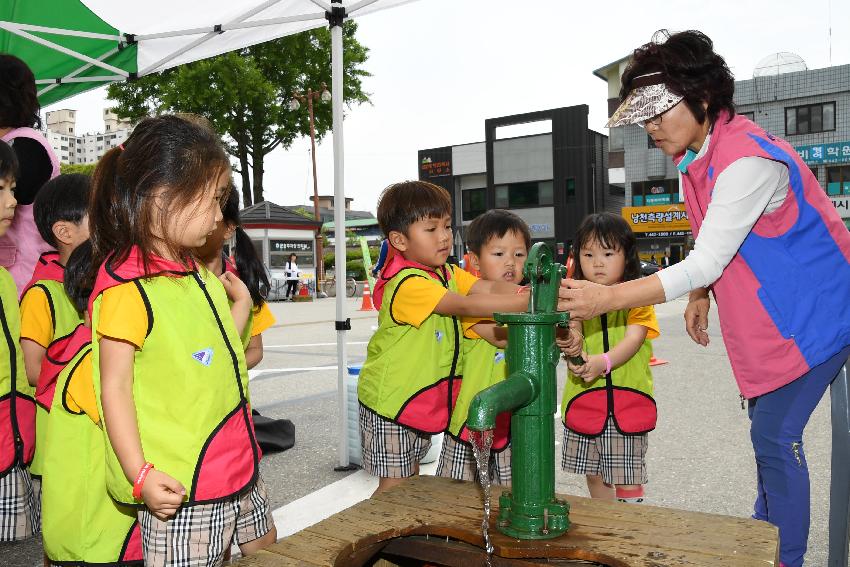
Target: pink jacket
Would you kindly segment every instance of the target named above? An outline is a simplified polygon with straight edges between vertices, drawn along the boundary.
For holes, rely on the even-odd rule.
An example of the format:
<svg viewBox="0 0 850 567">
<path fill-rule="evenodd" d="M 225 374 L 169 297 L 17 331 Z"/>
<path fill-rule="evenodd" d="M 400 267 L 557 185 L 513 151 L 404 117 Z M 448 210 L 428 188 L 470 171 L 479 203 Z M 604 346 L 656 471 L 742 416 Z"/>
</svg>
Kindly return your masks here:
<svg viewBox="0 0 850 567">
<path fill-rule="evenodd" d="M 730 263 L 712 287 L 720 317 L 723 337 L 740 391 L 748 399 L 782 387 L 833 356 L 850 343 L 850 234 L 815 177 L 790 144 L 770 134 L 740 115 L 728 122 L 728 115 L 724 113 L 716 120 L 705 156 L 689 163 L 681 157 L 676 160 L 680 170 L 687 211 L 694 236 L 698 235 L 711 198 L 715 179 L 732 163 L 740 158 L 754 156 L 783 162 L 789 169 L 789 191 L 784 203 L 775 211 L 761 216 Z"/>
<path fill-rule="evenodd" d="M 0 238 L 0 265 L 7 268 L 16 283 L 19 295 L 30 280 L 39 257 L 45 252 L 52 250 L 51 246 L 44 242 L 39 233 L 33 217 L 33 205 L 17 205 L 14 220 L 5 235 Z M 60 174 L 59 161 L 52 148 L 42 134 L 36 130 L 24 127 L 12 130 L 2 137 L 3 141 L 8 142 L 16 138 L 28 138 L 38 141 L 46 150 L 52 165 L 51 180 Z"/>
</svg>

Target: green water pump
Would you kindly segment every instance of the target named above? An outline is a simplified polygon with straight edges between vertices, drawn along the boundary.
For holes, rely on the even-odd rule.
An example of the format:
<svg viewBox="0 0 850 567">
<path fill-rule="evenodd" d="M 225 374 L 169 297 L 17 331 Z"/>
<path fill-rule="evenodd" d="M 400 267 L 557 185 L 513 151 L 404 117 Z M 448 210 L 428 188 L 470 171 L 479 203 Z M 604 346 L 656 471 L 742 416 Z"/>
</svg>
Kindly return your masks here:
<svg viewBox="0 0 850 567">
<path fill-rule="evenodd" d="M 495 320 L 508 326 L 508 341 L 506 357 L 509 376 L 506 380 L 482 391 L 472 400 L 466 425 L 470 430 L 484 431 L 494 429 L 497 414 L 511 410 L 512 486 L 499 497 L 498 530 L 506 535 L 524 540 L 554 538 L 566 532 L 570 525 L 568 503 L 555 498 L 554 419 L 556 408 L 556 370 L 560 353 L 555 344 L 556 326 L 567 326 L 569 314 L 556 311 L 560 281 L 565 275 L 565 266 L 555 263 L 551 249 L 545 243 L 537 243 L 532 247 L 525 265 L 524 274 L 531 287 L 528 310 L 524 313 L 496 313 Z"/>
</svg>

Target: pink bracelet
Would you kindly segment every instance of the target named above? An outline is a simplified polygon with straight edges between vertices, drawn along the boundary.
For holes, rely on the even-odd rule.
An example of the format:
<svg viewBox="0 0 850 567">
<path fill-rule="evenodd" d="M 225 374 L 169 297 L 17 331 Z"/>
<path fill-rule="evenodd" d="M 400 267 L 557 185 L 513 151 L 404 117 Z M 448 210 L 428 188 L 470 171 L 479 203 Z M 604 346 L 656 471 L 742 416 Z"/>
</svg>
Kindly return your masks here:
<svg viewBox="0 0 850 567">
<path fill-rule="evenodd" d="M 611 361 L 607 352 L 602 354 L 603 357 L 606 363 L 606 367 L 605 374 L 606 375 L 610 374 L 612 367 Z"/>
</svg>

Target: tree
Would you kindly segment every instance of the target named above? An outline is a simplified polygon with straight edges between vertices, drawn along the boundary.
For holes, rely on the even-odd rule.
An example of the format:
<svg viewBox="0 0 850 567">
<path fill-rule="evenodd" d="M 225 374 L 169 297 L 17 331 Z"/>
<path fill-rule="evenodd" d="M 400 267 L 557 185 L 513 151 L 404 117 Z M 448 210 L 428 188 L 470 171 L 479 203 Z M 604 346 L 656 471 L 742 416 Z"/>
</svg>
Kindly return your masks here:
<svg viewBox="0 0 850 567">
<path fill-rule="evenodd" d="M 129 82 L 115 83 L 109 87 L 109 98 L 117 102 L 115 110 L 120 116 L 136 121 L 146 116 L 169 112 L 189 112 L 205 116 L 223 136 L 228 152 L 239 161 L 234 169 L 241 177 L 243 200 L 245 207 L 263 200 L 264 157 L 279 146 L 288 148 L 298 136 L 309 135 L 309 118 L 305 107 L 293 112 L 288 105 L 294 91 L 304 92 L 309 88 L 318 89 L 322 83 L 331 84 L 331 43 L 329 30 L 322 28 L 293 35 L 181 66 Z M 344 76 L 343 99 L 347 106 L 369 102 L 369 98 L 362 88 L 362 79 L 371 75 L 363 69 L 369 51 L 355 39 L 356 23 L 349 20 L 343 26 Z M 332 127 L 332 105 L 319 102 L 314 105 L 316 137 L 320 140 Z"/>
<path fill-rule="evenodd" d="M 92 175 L 96 167 L 97 163 L 85 164 L 67 164 L 63 163 L 59 165 L 61 174 L 79 174 Z"/>
</svg>

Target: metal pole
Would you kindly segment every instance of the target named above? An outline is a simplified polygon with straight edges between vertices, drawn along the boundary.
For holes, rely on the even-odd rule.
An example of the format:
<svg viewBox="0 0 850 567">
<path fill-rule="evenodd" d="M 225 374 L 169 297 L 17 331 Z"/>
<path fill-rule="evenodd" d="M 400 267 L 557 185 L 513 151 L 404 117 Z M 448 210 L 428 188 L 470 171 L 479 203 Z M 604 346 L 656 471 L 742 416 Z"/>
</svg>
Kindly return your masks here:
<svg viewBox="0 0 850 567">
<path fill-rule="evenodd" d="M 316 155 L 315 133 L 313 103 L 314 94 L 311 88 L 307 90 L 307 97 L 310 131 L 312 166 L 313 183 L 314 215 L 316 220 L 321 224 L 321 219 L 318 192 L 317 178 Z M 319 282 L 324 279 L 323 254 L 323 240 L 320 226 L 316 236 L 316 256 L 315 260 L 316 270 L 316 294 L 319 295 Z"/>
<path fill-rule="evenodd" d="M 828 567 L 846 567 L 848 563 L 848 552 L 850 517 L 850 391 L 848 391 L 848 380 L 850 372 L 850 360 L 848 360 L 832 383 L 831 388 L 832 453 L 828 541 Z"/>
<path fill-rule="evenodd" d="M 342 31 L 344 16 L 337 21 L 331 19 L 330 28 L 332 43 L 332 101 L 334 172 L 334 191 L 335 261 L 337 352 L 338 369 L 339 467 L 346 470 L 350 465 L 348 453 L 348 424 L 347 413 L 348 405 L 346 384 L 347 366 L 347 355 L 346 351 L 347 329 L 350 325 L 345 316 L 346 246 L 344 231 L 339 229 L 345 226 L 344 161 L 343 126 L 343 40 Z M 341 0 L 332 0 L 331 5 L 333 9 L 344 10 Z"/>
</svg>

